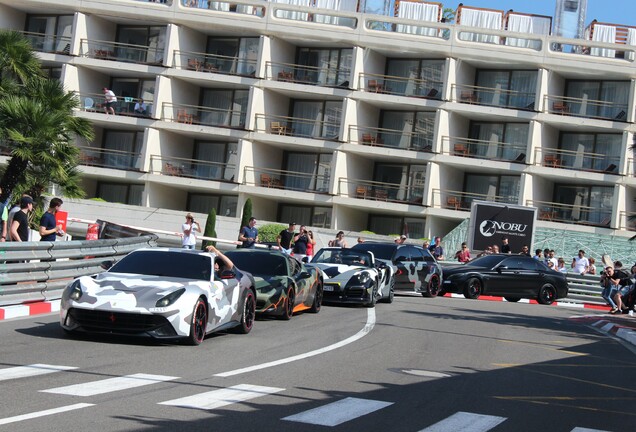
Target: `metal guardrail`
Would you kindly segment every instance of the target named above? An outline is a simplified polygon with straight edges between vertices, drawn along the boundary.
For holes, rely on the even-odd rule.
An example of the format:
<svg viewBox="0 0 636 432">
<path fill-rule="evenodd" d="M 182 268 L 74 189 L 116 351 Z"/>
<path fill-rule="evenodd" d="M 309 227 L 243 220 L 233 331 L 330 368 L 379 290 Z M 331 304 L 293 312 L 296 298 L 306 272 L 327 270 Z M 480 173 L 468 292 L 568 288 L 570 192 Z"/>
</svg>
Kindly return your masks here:
<svg viewBox="0 0 636 432">
<path fill-rule="evenodd" d="M 70 280 L 77 277 L 102 272 L 101 263 L 108 259 L 119 259 L 130 252 L 143 247 L 156 246 L 156 235 L 90 241 L 84 240 L 75 241 L 37 242 L 4 242 L 0 254 L 0 305 L 3 306 L 27 302 L 49 300 L 60 298 L 63 290 Z"/>
</svg>

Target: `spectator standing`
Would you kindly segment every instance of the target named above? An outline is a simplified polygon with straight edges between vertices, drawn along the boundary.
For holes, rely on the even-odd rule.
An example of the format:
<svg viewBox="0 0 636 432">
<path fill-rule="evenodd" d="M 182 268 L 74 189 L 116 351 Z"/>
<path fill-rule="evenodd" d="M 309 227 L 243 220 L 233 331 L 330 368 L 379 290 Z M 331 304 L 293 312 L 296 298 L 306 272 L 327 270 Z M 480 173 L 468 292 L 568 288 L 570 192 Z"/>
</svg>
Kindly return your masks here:
<svg viewBox="0 0 636 432">
<path fill-rule="evenodd" d="M 522 252 L 521 250 L 520 255 L 524 255 L 529 257 L 531 256 L 529 252 L 529 247 L 526 245 L 525 244 L 522 248 Z"/>
<path fill-rule="evenodd" d="M 182 224 L 182 248 L 187 249 L 194 249 L 196 245 L 196 237 L 195 232 L 201 232 L 201 229 L 199 223 L 195 221 L 192 214 L 188 213 L 186 216 L 186 222 Z"/>
<path fill-rule="evenodd" d="M 284 253 L 289 255 L 292 251 L 291 247 L 292 241 L 295 236 L 295 227 L 296 223 L 291 221 L 287 229 L 281 231 L 277 237 L 277 243 L 280 250 Z"/>
<path fill-rule="evenodd" d="M 28 213 L 33 210 L 33 199 L 28 195 L 22 197 L 20 201 L 20 209 L 15 214 L 11 223 L 11 237 L 12 241 L 25 242 L 29 240 L 29 230 Z"/>
<path fill-rule="evenodd" d="M 313 256 L 314 252 L 314 247 L 316 243 L 316 240 L 315 240 L 313 231 L 309 230 L 307 231 L 308 239 L 306 254 L 309 260 L 310 261 Z"/>
<path fill-rule="evenodd" d="M 255 244 L 259 242 L 258 233 L 258 229 L 255 227 L 256 223 L 256 217 L 251 217 L 248 222 L 247 226 L 242 227 L 241 231 L 239 235 L 239 239 L 242 243 L 241 248 L 255 248 Z"/>
<path fill-rule="evenodd" d="M 552 262 L 553 267 L 555 270 L 558 266 L 558 261 L 556 257 L 555 256 L 555 252 L 554 250 L 550 250 L 547 260 L 551 262 Z"/>
<path fill-rule="evenodd" d="M 577 257 L 573 258 L 572 265 L 571 263 L 571 268 L 573 268 L 575 273 L 583 275 L 588 272 L 589 266 L 589 262 L 585 255 L 585 250 L 579 250 Z"/>
<path fill-rule="evenodd" d="M 337 237 L 333 240 L 329 241 L 328 245 L 331 247 L 340 247 L 344 248 L 348 247 L 345 239 L 344 238 L 344 233 L 343 231 L 339 231 L 336 236 Z"/>
<path fill-rule="evenodd" d="M 470 261 L 471 257 L 470 252 L 466 243 L 464 242 L 463 242 L 460 250 L 456 252 L 455 257 L 460 263 L 466 263 L 466 262 Z"/>
<path fill-rule="evenodd" d="M 114 107 L 117 101 L 117 98 L 113 91 L 105 87 L 104 86 L 103 91 L 105 101 L 104 106 L 105 113 L 108 115 L 109 113 L 115 115 L 115 112 Z"/>
<path fill-rule="evenodd" d="M 7 204 L 8 200 L 4 203 L 0 203 L 0 236 L 1 234 L 0 242 L 5 242 L 7 238 L 8 230 L 8 215 Z M 2 192 L 2 190 L 0 187 L 0 196 Z"/>
<path fill-rule="evenodd" d="M 436 238 L 435 236 L 435 243 L 429 247 L 429 250 L 434 257 L 438 260 L 444 260 L 444 250 L 441 244 L 441 237 L 437 236 Z"/>
<path fill-rule="evenodd" d="M 506 253 L 510 254 L 511 252 L 511 248 L 509 244 L 509 240 L 507 237 L 503 237 L 502 241 L 501 252 L 502 253 Z"/>
<path fill-rule="evenodd" d="M 57 236 L 61 236 L 65 233 L 62 228 L 62 224 L 57 225 L 56 214 L 64 202 L 60 198 L 54 197 L 50 201 L 48 210 L 43 214 L 40 220 L 39 233 L 41 237 L 40 241 L 55 241 Z"/>
<path fill-rule="evenodd" d="M 589 261 L 589 265 L 587 274 L 594 275 L 598 274 L 597 273 L 595 262 L 595 258 L 591 257 L 587 260 Z"/>
<path fill-rule="evenodd" d="M 430 242 L 428 241 L 424 241 L 422 246 L 424 249 L 429 250 L 430 246 Z"/>
<path fill-rule="evenodd" d="M 305 226 L 301 225 L 299 233 L 294 236 L 294 242 L 293 249 L 294 257 L 301 262 L 303 258 L 307 256 L 307 246 L 309 242 L 308 232 Z"/>
<path fill-rule="evenodd" d="M 407 236 L 405 235 L 401 235 L 401 236 L 395 239 L 394 242 L 394 243 L 399 244 L 404 244 L 406 242 Z"/>
<path fill-rule="evenodd" d="M 499 246 L 497 245 L 493 245 L 492 248 L 492 252 L 493 254 L 497 254 L 500 253 Z"/>
<path fill-rule="evenodd" d="M 557 265 L 556 270 L 562 273 L 567 273 L 568 271 L 567 267 L 566 267 L 564 258 L 563 257 L 559 257 L 557 261 Z"/>
<path fill-rule="evenodd" d="M 365 239 L 363 237 L 359 237 L 358 236 L 357 241 L 358 244 L 365 243 Z"/>
<path fill-rule="evenodd" d="M 533 258 L 538 260 L 541 261 L 543 260 L 542 254 L 542 250 L 540 249 L 536 249 L 535 252 L 535 256 L 534 254 Z"/>
</svg>

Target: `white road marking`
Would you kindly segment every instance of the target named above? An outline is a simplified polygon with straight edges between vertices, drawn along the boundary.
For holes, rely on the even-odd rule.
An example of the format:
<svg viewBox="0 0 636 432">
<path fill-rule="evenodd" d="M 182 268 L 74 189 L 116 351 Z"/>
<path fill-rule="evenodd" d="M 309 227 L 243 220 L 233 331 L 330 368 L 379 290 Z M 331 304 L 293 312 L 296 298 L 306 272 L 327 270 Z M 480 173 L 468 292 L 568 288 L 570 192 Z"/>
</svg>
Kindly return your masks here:
<svg viewBox="0 0 636 432">
<path fill-rule="evenodd" d="M 246 384 L 242 384 L 227 388 L 212 391 L 182 398 L 161 402 L 158 404 L 189 408 L 209 410 L 245 401 L 259 397 L 283 391 L 283 388 L 267 387 Z"/>
<path fill-rule="evenodd" d="M 282 419 L 283 420 L 326 426 L 335 426 L 373 412 L 384 408 L 393 404 L 392 402 L 388 402 L 348 397 L 342 400 L 325 405 L 321 407 L 302 412 Z"/>
<path fill-rule="evenodd" d="M 53 409 L 46 410 L 17 416 L 0 419 L 0 425 L 4 425 L 45 416 L 57 414 L 66 412 L 87 407 L 95 405 L 94 404 L 84 403 L 75 404 Z"/>
<path fill-rule="evenodd" d="M 443 373 L 431 371 L 412 369 L 405 369 L 401 372 L 408 374 L 418 376 L 436 378 L 444 378 L 449 377 L 452 375 Z"/>
<path fill-rule="evenodd" d="M 431 426 L 420 431 L 421 432 L 485 432 L 495 427 L 507 419 L 503 417 L 492 416 L 463 412 L 457 412 L 451 416 Z"/>
<path fill-rule="evenodd" d="M 585 428 L 577 427 L 576 427 L 570 432 L 607 432 L 603 430 Z"/>
<path fill-rule="evenodd" d="M 226 372 L 216 374 L 213 376 L 224 377 L 228 377 L 250 372 L 276 366 L 318 355 L 340 348 L 356 341 L 367 335 L 374 327 L 376 321 L 375 308 L 369 308 L 367 311 L 368 317 L 364 328 L 354 335 L 348 338 L 334 344 L 315 350 L 305 353 L 265 363 Z"/>
<path fill-rule="evenodd" d="M 111 378 L 98 381 L 67 386 L 43 390 L 41 392 L 78 396 L 90 396 L 128 389 L 178 379 L 179 377 L 143 374 L 135 374 L 121 377 Z"/>
<path fill-rule="evenodd" d="M 26 366 L 20 366 L 2 369 L 0 369 L 0 381 L 41 375 L 63 371 L 76 369 L 78 367 L 62 366 L 43 364 L 33 364 Z"/>
</svg>

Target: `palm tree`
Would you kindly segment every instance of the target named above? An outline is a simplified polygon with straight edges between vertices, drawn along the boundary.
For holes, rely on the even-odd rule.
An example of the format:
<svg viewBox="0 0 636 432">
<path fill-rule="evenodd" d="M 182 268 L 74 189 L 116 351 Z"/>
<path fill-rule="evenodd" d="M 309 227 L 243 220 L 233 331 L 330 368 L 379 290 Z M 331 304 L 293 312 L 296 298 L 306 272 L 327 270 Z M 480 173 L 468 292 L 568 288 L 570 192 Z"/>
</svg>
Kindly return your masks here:
<svg viewBox="0 0 636 432">
<path fill-rule="evenodd" d="M 0 138 L 10 150 L 10 159 L 0 181 L 2 192 L 0 202 L 5 202 L 12 193 L 29 192 L 36 200 L 50 183 L 54 183 L 59 185 L 67 197 L 80 197 L 84 194 L 80 186 L 80 180 L 77 168 L 79 151 L 72 141 L 78 136 L 90 141 L 95 136 L 90 122 L 73 115 L 75 109 L 79 107 L 80 102 L 74 94 L 66 92 L 57 80 L 45 79 L 39 73 L 39 63 L 36 58 L 37 71 L 33 72 L 33 51 L 24 38 L 16 33 L 0 32 L 0 50 L 5 50 L 0 52 L 0 89 L 6 89 L 5 97 L 0 100 Z"/>
</svg>

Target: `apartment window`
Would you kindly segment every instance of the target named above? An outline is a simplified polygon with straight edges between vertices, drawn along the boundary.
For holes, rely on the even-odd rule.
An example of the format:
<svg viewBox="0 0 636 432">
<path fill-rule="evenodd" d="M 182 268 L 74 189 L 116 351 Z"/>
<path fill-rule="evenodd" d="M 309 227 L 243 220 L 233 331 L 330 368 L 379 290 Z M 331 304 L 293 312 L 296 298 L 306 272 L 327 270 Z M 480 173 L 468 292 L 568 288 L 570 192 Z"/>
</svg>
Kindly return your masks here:
<svg viewBox="0 0 636 432">
<path fill-rule="evenodd" d="M 426 165 L 393 164 L 383 163 L 376 163 L 373 178 L 374 182 L 381 183 L 374 186 L 376 194 L 378 189 L 385 189 L 389 200 L 417 203 L 421 204 L 423 198 L 426 174 Z"/>
<path fill-rule="evenodd" d="M 216 68 L 218 72 L 232 74 L 251 76 L 255 75 L 257 61 L 260 47 L 260 38 L 256 37 L 234 38 L 225 38 L 209 37 L 207 43 L 206 53 L 213 55 L 212 66 Z"/>
<path fill-rule="evenodd" d="M 197 161 L 202 161 L 201 163 L 195 162 L 192 168 L 198 178 L 213 179 L 217 180 L 234 181 L 238 162 L 237 155 L 238 143 L 208 142 L 198 141 L 195 142 L 193 158 Z"/>
<path fill-rule="evenodd" d="M 31 42 L 35 51 L 69 53 L 72 34 L 72 30 L 74 15 L 56 15 L 52 16 L 32 15 L 27 16 L 26 27 L 27 37 Z"/>
<path fill-rule="evenodd" d="M 514 160 L 518 159 L 523 160 L 528 144 L 529 124 L 525 123 L 503 123 L 481 122 L 474 121 L 470 123 L 469 132 L 469 138 L 478 141 L 469 145 L 470 149 L 470 153 L 482 158 L 502 160 Z"/>
<path fill-rule="evenodd" d="M 469 209 L 473 200 L 480 200 L 493 201 L 514 204 L 518 203 L 520 191 L 520 176 L 499 175 L 477 174 L 470 174 L 466 173 L 464 180 L 464 191 L 466 194 L 463 200 L 467 208 Z"/>
<path fill-rule="evenodd" d="M 217 215 L 229 217 L 236 217 L 236 212 L 238 200 L 238 197 L 233 195 L 221 195 L 192 193 L 188 193 L 187 204 L 187 209 L 192 212 L 208 214 L 213 209 L 215 209 Z"/>
<path fill-rule="evenodd" d="M 556 184 L 554 191 L 554 202 L 563 205 L 559 212 L 559 219 L 565 221 L 582 222 L 589 223 L 601 226 L 606 226 L 610 224 L 612 209 L 613 194 L 614 190 L 613 186 L 588 186 Z"/>
<path fill-rule="evenodd" d="M 427 59 L 387 59 L 386 74 L 389 78 L 387 85 L 390 89 L 391 93 L 420 96 L 427 96 L 433 98 L 441 98 L 443 86 L 443 79 L 445 60 Z M 402 79 L 390 81 L 390 77 L 408 78 L 408 81 Z"/>
<path fill-rule="evenodd" d="M 313 227 L 327 228 L 331 228 L 331 215 L 332 209 L 328 207 L 310 206 L 305 206 L 297 204 L 280 204 L 278 211 L 278 220 L 286 223 L 291 222 L 295 222 L 300 225 L 305 225 Z"/>
<path fill-rule="evenodd" d="M 248 90 L 205 89 L 204 89 L 202 89 L 201 98 L 201 106 L 207 108 L 199 112 L 199 122 L 205 125 L 239 128 L 245 128 L 246 113 L 249 94 Z"/>
<path fill-rule="evenodd" d="M 166 34 L 166 26 L 127 26 L 119 25 L 117 31 L 116 42 L 123 44 L 140 46 L 145 48 L 141 49 L 138 47 L 118 47 L 116 56 L 119 60 L 147 63 L 162 63 L 164 54 Z"/>
<path fill-rule="evenodd" d="M 97 187 L 97 193 L 96 197 L 112 203 L 118 203 L 138 206 L 142 205 L 142 194 L 144 189 L 144 185 L 103 182 L 98 182 Z"/>
<path fill-rule="evenodd" d="M 136 169 L 143 143 L 144 133 L 140 131 L 131 131 L 105 130 L 102 143 L 103 155 L 103 162 L 105 167 L 121 169 Z"/>
<path fill-rule="evenodd" d="M 420 238 L 424 237 L 425 219 L 421 218 L 405 217 L 371 214 L 369 216 L 368 229 L 374 233 L 384 235 L 399 235 L 404 234 L 411 238 Z"/>
<path fill-rule="evenodd" d="M 475 85 L 480 88 L 476 91 L 477 97 L 481 104 L 526 109 L 534 109 L 535 105 L 537 74 L 537 70 L 478 70 L 476 73 Z"/>
<path fill-rule="evenodd" d="M 319 69 L 301 69 L 298 73 L 303 75 L 303 77 L 296 77 L 303 81 L 314 82 L 320 85 L 331 86 L 343 86 L 349 81 L 351 72 L 353 52 L 352 48 L 299 48 L 297 54 L 297 64 L 301 66 L 306 66 Z"/>
<path fill-rule="evenodd" d="M 630 81 L 612 81 L 568 80 L 566 83 L 566 89 L 565 96 L 576 100 L 568 100 L 570 112 L 589 117 L 596 117 L 610 119 L 624 120 L 626 117 L 630 91 Z"/>
<path fill-rule="evenodd" d="M 320 154 L 289 152 L 285 152 L 283 165 L 286 172 L 282 176 L 282 182 L 287 189 L 302 191 L 308 191 L 327 192 L 329 189 L 332 154 Z"/>
<path fill-rule="evenodd" d="M 45 77 L 47 77 L 51 79 L 60 80 L 61 80 L 62 71 L 62 67 L 48 67 L 42 66 L 41 69 Z"/>
<path fill-rule="evenodd" d="M 299 136 L 311 138 L 336 139 L 339 137 L 342 111 L 342 101 L 310 101 L 292 100 L 291 117 L 294 118 L 291 126 L 295 136 Z"/>
<path fill-rule="evenodd" d="M 383 145 L 392 147 L 422 151 L 431 151 L 433 143 L 435 126 L 435 118 L 436 114 L 432 112 L 382 111 L 380 115 L 380 128 L 389 130 L 380 132 L 378 139 Z"/>
<path fill-rule="evenodd" d="M 622 134 L 599 134 L 587 133 L 589 134 L 578 133 L 562 132 L 560 138 L 559 149 L 564 151 L 560 154 L 563 166 L 568 167 L 585 170 L 604 171 L 612 172 L 617 170 L 620 159 L 622 144 Z"/>
</svg>

